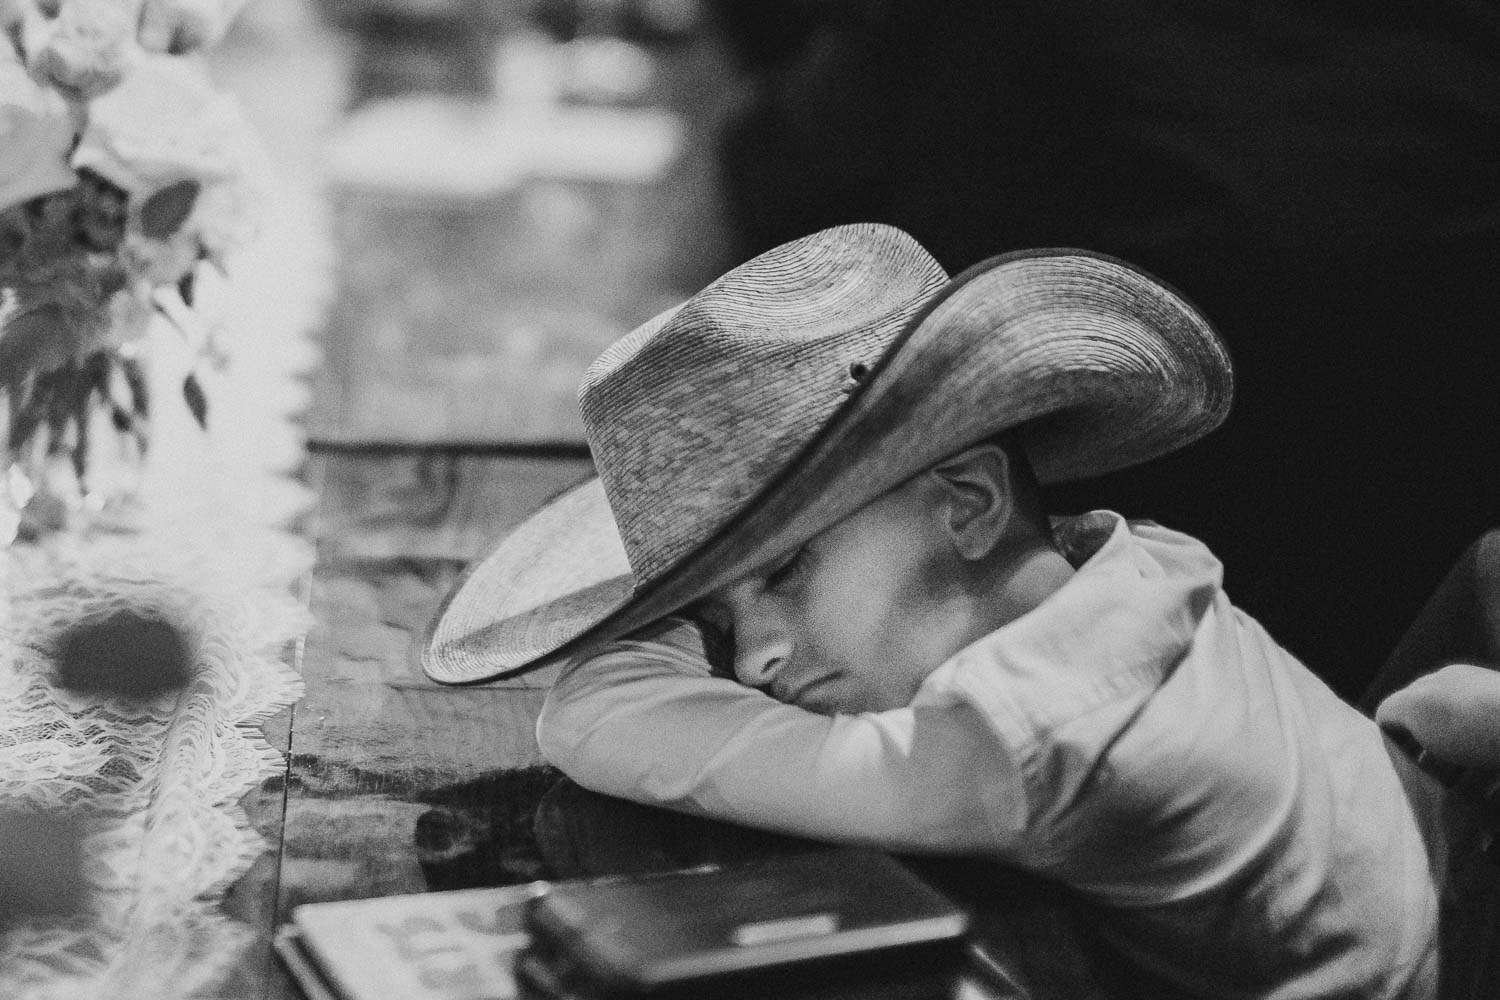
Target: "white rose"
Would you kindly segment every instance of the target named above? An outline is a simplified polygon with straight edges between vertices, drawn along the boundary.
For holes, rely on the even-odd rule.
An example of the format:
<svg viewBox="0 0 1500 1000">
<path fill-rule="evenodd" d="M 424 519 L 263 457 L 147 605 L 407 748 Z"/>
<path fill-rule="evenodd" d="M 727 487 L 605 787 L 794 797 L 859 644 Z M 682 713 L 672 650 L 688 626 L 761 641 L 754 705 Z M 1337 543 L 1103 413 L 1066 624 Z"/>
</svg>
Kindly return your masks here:
<svg viewBox="0 0 1500 1000">
<path fill-rule="evenodd" d="M 214 89 L 203 64 L 196 59 L 159 55 L 139 57 L 116 87 L 89 102 L 85 129 L 73 159 L 74 167 L 89 167 L 133 195 L 143 196 L 179 180 L 196 179 L 203 183 L 233 180 L 241 170 L 235 147 L 244 126 L 233 98 Z"/>
<path fill-rule="evenodd" d="M 0 0 L 8 9 L 4 17 L 9 31 L 18 31 L 31 74 L 41 82 L 59 89 L 72 99 L 83 100 L 115 86 L 138 48 L 136 34 L 141 15 L 141 0 Z"/>
<path fill-rule="evenodd" d="M 202 186 L 193 211 L 179 233 L 191 236 L 219 254 L 245 237 L 266 157 L 233 97 L 214 89 L 203 63 L 190 57 L 144 54 L 134 61 L 119 85 L 89 102 L 87 123 L 72 161 L 76 168 L 89 168 L 128 192 L 135 210 L 154 194 L 180 181 L 195 180 Z"/>
<path fill-rule="evenodd" d="M 40 195 L 72 188 L 78 179 L 68 164 L 68 153 L 75 135 L 75 124 L 67 103 L 60 95 L 35 83 L 18 60 L 13 58 L 8 44 L 0 39 L 0 211 Z"/>
</svg>

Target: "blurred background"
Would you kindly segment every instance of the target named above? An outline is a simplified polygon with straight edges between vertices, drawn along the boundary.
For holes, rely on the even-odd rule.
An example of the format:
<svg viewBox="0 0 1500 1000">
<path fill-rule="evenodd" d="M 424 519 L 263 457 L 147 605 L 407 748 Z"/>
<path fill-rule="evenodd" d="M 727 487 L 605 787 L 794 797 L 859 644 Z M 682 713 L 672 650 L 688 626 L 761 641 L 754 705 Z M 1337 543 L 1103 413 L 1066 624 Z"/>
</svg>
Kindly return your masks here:
<svg viewBox="0 0 1500 1000">
<path fill-rule="evenodd" d="M 282 169 L 322 178 L 336 236 L 337 303 L 325 339 L 326 358 L 311 425 L 313 439 L 324 442 L 494 442 L 577 446 L 582 437 L 572 395 L 584 367 L 608 343 L 729 266 L 712 161 L 713 134 L 734 98 L 733 76 L 704 28 L 705 12 L 697 0 L 638 3 L 491 3 L 474 0 L 251 0 L 215 56 L 218 79 L 244 102 Z"/>
<path fill-rule="evenodd" d="M 1136 471 L 1055 491 L 1060 512 L 1108 506 L 1200 535 L 1225 560 L 1229 594 L 1348 697 L 1356 696 L 1443 573 L 1500 509 L 1500 280 L 1500 10 L 1479 0 L 1424 0 L 1390 12 L 1345 2 L 923 3 L 911 0 L 251 0 L 214 57 L 217 77 L 243 101 L 281 169 L 320 180 L 336 238 L 337 292 L 309 426 L 315 449 L 372 450 L 422 444 L 578 457 L 584 454 L 572 393 L 582 371 L 605 344 L 751 254 L 828 224 L 879 220 L 907 228 L 954 273 L 992 254 L 1031 246 L 1077 246 L 1122 256 L 1176 285 L 1217 323 L 1237 364 L 1239 396 L 1228 424 L 1202 444 Z"/>
</svg>

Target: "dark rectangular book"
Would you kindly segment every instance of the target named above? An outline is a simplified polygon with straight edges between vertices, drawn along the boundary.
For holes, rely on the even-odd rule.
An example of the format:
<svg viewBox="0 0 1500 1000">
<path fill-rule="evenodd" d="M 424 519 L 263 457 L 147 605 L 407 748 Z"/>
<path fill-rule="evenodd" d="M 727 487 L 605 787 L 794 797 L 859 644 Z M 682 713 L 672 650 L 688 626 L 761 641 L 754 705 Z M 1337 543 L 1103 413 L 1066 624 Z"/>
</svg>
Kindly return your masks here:
<svg viewBox="0 0 1500 1000">
<path fill-rule="evenodd" d="M 680 998 L 951 997 L 963 962 L 962 940 L 969 925 L 967 914 L 889 856 L 872 850 L 833 850 L 712 871 L 685 872 L 612 882 L 556 884 L 527 904 L 524 925 L 532 940 L 518 958 L 517 981 L 521 997 L 597 1000 L 620 997 Z"/>
</svg>

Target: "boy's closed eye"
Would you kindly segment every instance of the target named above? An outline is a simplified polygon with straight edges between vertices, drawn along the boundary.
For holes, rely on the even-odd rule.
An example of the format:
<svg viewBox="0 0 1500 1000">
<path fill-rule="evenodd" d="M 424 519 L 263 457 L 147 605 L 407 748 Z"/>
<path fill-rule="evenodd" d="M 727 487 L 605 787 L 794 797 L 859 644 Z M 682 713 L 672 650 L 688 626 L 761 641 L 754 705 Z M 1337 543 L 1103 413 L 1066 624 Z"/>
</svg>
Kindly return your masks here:
<svg viewBox="0 0 1500 1000">
<path fill-rule="evenodd" d="M 687 609 L 687 613 L 698 625 L 702 634 L 707 658 L 713 674 L 733 679 L 737 676 L 734 670 L 735 653 L 733 623 L 729 613 L 719 602 L 705 599 Z M 760 586 L 767 592 L 779 594 L 791 590 L 801 576 L 807 564 L 808 545 L 803 545 L 794 550 L 762 573 Z"/>
<path fill-rule="evenodd" d="M 764 575 L 764 589 L 773 592 L 781 592 L 787 590 L 796 580 L 805 567 L 807 559 L 808 547 L 804 545 L 797 548 L 780 562 L 776 564 Z"/>
</svg>

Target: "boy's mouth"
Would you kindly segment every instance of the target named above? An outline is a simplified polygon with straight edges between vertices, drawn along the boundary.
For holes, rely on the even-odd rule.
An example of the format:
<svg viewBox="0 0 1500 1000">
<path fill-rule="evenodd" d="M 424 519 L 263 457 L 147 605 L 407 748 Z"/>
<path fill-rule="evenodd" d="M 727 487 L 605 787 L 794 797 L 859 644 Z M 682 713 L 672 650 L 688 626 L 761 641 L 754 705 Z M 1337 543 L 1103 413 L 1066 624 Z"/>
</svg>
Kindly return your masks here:
<svg viewBox="0 0 1500 1000">
<path fill-rule="evenodd" d="M 828 710 L 835 707 L 826 702 L 827 693 L 826 686 L 839 677 L 836 672 L 812 676 L 784 694 L 778 695 L 778 699 L 796 706 L 815 711 Z M 814 693 L 823 688 L 824 698 L 820 699 Z"/>
</svg>

